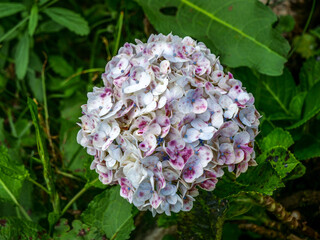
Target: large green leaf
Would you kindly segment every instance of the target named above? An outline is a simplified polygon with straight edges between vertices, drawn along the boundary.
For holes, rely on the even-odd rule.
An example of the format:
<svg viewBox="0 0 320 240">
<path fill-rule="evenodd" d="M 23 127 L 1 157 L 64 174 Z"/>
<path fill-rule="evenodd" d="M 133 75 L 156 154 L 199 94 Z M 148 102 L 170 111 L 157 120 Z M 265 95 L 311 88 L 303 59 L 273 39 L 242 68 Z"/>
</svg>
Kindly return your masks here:
<svg viewBox="0 0 320 240">
<path fill-rule="evenodd" d="M 287 41 L 283 38 L 279 32 L 272 28 L 272 25 L 277 19 L 275 15 L 269 8 L 258 1 L 254 0 L 244 0 L 240 1 L 228 0 L 216 0 L 212 1 L 202 0 L 138 0 L 151 22 L 155 27 L 157 31 L 166 34 L 172 32 L 181 36 L 190 36 L 204 42 L 215 53 L 221 55 L 221 61 L 230 67 L 247 66 L 255 69 L 262 73 L 274 76 L 281 75 L 284 63 L 287 61 L 286 57 L 290 47 Z"/>
<path fill-rule="evenodd" d="M 90 30 L 87 21 L 82 17 L 78 14 L 74 12 L 64 8 L 52 7 L 53 8 L 48 8 L 43 11 L 45 13 L 54 21 L 63 26 L 67 27 L 69 30 L 74 32 L 79 35 L 88 35 Z"/>
<path fill-rule="evenodd" d="M 302 67 L 299 75 L 300 79 L 300 84 L 302 92 L 303 91 L 307 91 L 311 89 L 313 85 L 320 81 L 320 61 L 315 59 L 316 58 L 310 58 L 304 63 Z"/>
<path fill-rule="evenodd" d="M 237 68 L 234 72 L 234 76 L 238 79 L 242 81 L 244 86 L 247 88 L 248 92 L 251 92 L 255 98 L 255 105 L 259 111 L 261 111 L 268 119 L 272 120 L 293 119 L 297 116 L 288 110 L 292 99 L 296 94 L 297 89 L 293 78 L 289 70 L 285 68 L 283 73 L 281 76 L 275 77 L 265 76 L 267 75 L 254 74 L 250 69 L 246 68 Z"/>
<path fill-rule="evenodd" d="M 8 201 L 12 201 L 13 199 L 11 195 L 10 197 L 11 193 L 14 197 L 14 198 L 18 198 L 20 193 L 23 182 L 29 175 L 28 171 L 25 169 L 23 165 L 18 164 L 12 159 L 9 156 L 7 148 L 3 145 L 1 145 L 0 148 L 0 199 L 2 199 Z"/>
<path fill-rule="evenodd" d="M 298 127 L 305 123 L 313 117 L 320 112 L 320 99 L 319 95 L 320 91 L 320 82 L 317 82 L 308 93 L 305 100 L 303 113 L 302 115 L 302 119 L 291 126 L 287 128 L 290 129 L 296 128 Z"/>
<path fill-rule="evenodd" d="M 16 74 L 19 79 L 23 79 L 27 71 L 27 69 L 29 61 L 29 36 L 27 32 L 26 31 L 20 39 L 17 45 L 15 55 L 15 68 Z"/>
<path fill-rule="evenodd" d="M 227 201 L 223 200 L 219 200 L 215 195 L 214 197 L 214 192 L 201 191 L 199 195 L 194 203 L 192 210 L 189 212 L 183 212 L 179 213 L 178 222 L 178 229 L 179 239 L 186 239 L 209 240 L 217 240 L 221 239 L 222 229 L 223 223 L 228 206 Z"/>
<path fill-rule="evenodd" d="M 282 147 L 274 147 L 274 148 L 268 151 L 266 160 L 270 162 L 271 166 L 274 168 L 281 179 L 286 177 L 299 163 L 291 152 L 286 149 Z"/>
<path fill-rule="evenodd" d="M 131 231 L 134 229 L 133 218 L 131 211 L 133 206 L 120 196 L 120 187 L 118 186 L 107 190 L 95 197 L 90 203 L 87 210 L 82 214 L 82 219 L 84 223 L 93 226 L 97 227 L 99 229 L 103 230 L 107 237 L 114 240 L 120 240 L 129 239 Z"/>
<path fill-rule="evenodd" d="M 29 176 L 29 174 L 27 170 L 25 169 L 24 165 L 20 165 L 15 162 L 14 160 L 10 159 L 9 154 L 8 156 L 8 151 L 6 147 L 2 145 L 1 147 L 0 145 L 0 169 L 1 177 L 3 174 L 16 179 L 23 180 Z"/>
<path fill-rule="evenodd" d="M 289 132 L 284 130 L 280 128 L 276 128 L 264 138 L 263 138 L 262 142 L 260 146 L 262 151 L 267 151 L 274 147 L 279 146 L 281 146 L 285 148 L 289 148 L 294 142 Z"/>
<path fill-rule="evenodd" d="M 12 15 L 19 12 L 23 10 L 25 10 L 25 5 L 24 5 L 20 3 L 0 3 L 0 19 L 1 17 L 5 17 L 11 15 Z"/>
<path fill-rule="evenodd" d="M 220 198 L 226 198 L 237 195 L 242 192 L 256 192 L 264 194 L 271 195 L 277 188 L 284 187 L 283 181 L 300 163 L 294 156 L 292 153 L 285 148 L 280 146 L 276 146 L 269 149 L 265 152 L 259 155 L 259 156 L 256 160 L 259 166 L 253 167 L 249 167 L 248 172 L 243 173 L 237 178 L 234 177 L 233 174 L 227 173 L 225 175 L 217 184 L 214 194 Z M 300 171 L 295 174 L 299 174 L 301 176 Z M 294 178 L 293 175 L 289 177 Z M 287 145 L 290 143 L 288 141 Z"/>
</svg>

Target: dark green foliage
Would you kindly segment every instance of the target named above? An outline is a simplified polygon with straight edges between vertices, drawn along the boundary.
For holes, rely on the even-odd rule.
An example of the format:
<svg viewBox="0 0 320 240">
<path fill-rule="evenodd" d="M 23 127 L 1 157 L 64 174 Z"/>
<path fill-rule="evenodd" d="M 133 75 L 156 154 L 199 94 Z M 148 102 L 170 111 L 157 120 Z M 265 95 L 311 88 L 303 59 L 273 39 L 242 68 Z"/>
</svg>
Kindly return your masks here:
<svg viewBox="0 0 320 240">
<path fill-rule="evenodd" d="M 205 240 L 214 239 L 220 239 L 222 233 L 223 223 L 227 206 L 227 201 L 216 198 L 212 192 L 206 192 L 202 191 L 201 194 L 194 203 L 193 209 L 189 212 L 184 212 L 179 214 L 178 229 L 179 239 L 201 239 Z"/>
<path fill-rule="evenodd" d="M 129 239 L 131 231 L 135 228 L 133 222 L 132 213 L 132 205 L 120 196 L 120 187 L 113 187 L 113 188 L 106 190 L 102 193 L 94 198 L 90 203 L 86 211 L 81 216 L 84 223 L 94 226 L 100 229 L 105 233 L 108 238 L 113 239 Z"/>
</svg>

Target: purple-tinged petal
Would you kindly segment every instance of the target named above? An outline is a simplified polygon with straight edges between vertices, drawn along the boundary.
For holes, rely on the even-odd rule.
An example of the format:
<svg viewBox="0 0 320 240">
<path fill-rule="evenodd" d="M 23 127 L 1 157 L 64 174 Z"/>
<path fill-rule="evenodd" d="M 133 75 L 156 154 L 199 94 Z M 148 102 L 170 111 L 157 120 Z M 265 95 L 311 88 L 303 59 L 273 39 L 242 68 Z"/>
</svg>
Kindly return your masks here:
<svg viewBox="0 0 320 240">
<path fill-rule="evenodd" d="M 206 100 L 202 98 L 200 99 L 195 100 L 195 102 L 193 104 L 193 109 L 194 113 L 199 114 L 204 113 L 207 109 L 208 105 Z"/>
<path fill-rule="evenodd" d="M 203 168 L 201 164 L 201 161 L 197 156 L 193 155 L 188 160 L 182 172 L 182 176 L 184 180 L 188 183 L 192 183 L 196 178 L 200 177 L 203 173 Z"/>
</svg>

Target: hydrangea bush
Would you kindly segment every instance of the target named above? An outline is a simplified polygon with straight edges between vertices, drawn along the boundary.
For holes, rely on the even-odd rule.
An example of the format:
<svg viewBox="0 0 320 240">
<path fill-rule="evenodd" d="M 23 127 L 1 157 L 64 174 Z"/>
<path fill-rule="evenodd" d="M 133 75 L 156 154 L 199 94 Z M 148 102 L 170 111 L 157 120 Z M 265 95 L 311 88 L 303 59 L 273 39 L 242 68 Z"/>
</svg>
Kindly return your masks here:
<svg viewBox="0 0 320 240">
<path fill-rule="evenodd" d="M 81 128 L 76 139 L 94 158 L 91 166 L 99 175 L 100 181 L 104 184 L 117 184 L 121 186 L 120 195 L 141 210 L 151 210 L 153 214 L 165 212 L 169 216 L 171 212 L 190 211 L 200 188 L 209 191 L 214 190 L 219 178 L 223 176 L 225 168 L 238 176 L 255 164 L 254 140 L 257 134 L 260 116 L 254 105 L 254 98 L 230 72 L 225 73 L 218 57 L 211 53 L 204 43 L 198 42 L 189 37 L 182 38 L 171 35 L 150 35 L 147 44 L 136 39 L 136 44 L 126 43 L 106 66 L 105 71 L 102 75 L 104 87 L 94 87 L 93 92 L 88 93 L 88 103 L 82 106 Z"/>
</svg>

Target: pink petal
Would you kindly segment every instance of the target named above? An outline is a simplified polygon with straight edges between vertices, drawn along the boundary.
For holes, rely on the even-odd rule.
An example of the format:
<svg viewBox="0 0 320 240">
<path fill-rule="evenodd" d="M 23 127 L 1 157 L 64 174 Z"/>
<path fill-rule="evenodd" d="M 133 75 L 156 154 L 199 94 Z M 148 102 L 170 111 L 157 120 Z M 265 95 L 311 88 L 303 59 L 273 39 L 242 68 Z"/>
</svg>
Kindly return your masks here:
<svg viewBox="0 0 320 240">
<path fill-rule="evenodd" d="M 195 100 L 195 102 L 193 104 L 193 109 L 194 113 L 199 114 L 204 113 L 207 109 L 208 105 L 206 100 L 202 98 L 200 99 Z"/>
</svg>

